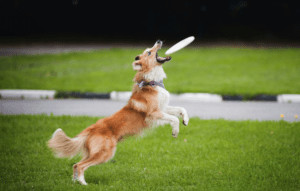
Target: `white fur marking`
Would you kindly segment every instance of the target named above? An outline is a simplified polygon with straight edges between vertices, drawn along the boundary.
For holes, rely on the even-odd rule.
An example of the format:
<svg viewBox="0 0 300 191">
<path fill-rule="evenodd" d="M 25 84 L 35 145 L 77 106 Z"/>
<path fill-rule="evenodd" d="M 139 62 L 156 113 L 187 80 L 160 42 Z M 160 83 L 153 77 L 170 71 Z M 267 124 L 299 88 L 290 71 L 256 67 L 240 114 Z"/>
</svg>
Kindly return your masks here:
<svg viewBox="0 0 300 191">
<path fill-rule="evenodd" d="M 172 136 L 176 138 L 178 136 L 179 130 L 179 120 L 176 116 L 170 115 L 166 113 L 163 113 L 163 118 L 162 116 L 161 120 L 166 121 L 171 125 L 172 129 Z"/>
<path fill-rule="evenodd" d="M 152 50 L 150 48 L 146 48 L 144 52 L 143 51 L 143 55 L 145 52 Z"/>
<path fill-rule="evenodd" d="M 142 66 L 137 64 L 133 64 L 133 70 L 140 71 L 142 68 Z"/>
<path fill-rule="evenodd" d="M 162 67 L 163 66 L 155 66 L 152 70 L 144 75 L 144 78 L 148 81 L 160 81 L 166 78 L 166 75 Z"/>
<path fill-rule="evenodd" d="M 55 137 L 55 134 L 60 131 L 63 131 L 61 130 L 63 129 L 59 128 L 53 133 L 52 138 Z"/>
<path fill-rule="evenodd" d="M 166 107 L 169 103 L 169 99 L 170 95 L 168 91 L 165 89 L 161 87 L 157 86 L 156 89 L 158 92 L 158 96 L 159 108 L 163 111 L 164 111 Z"/>
<path fill-rule="evenodd" d="M 79 183 L 83 185 L 87 185 L 86 181 L 85 180 L 84 175 L 82 175 L 78 177 L 78 179 Z"/>
<path fill-rule="evenodd" d="M 187 112 L 183 107 L 178 107 L 168 106 L 165 108 L 165 112 L 171 115 L 174 115 L 178 117 L 182 117 L 183 119 L 183 124 L 187 126 L 189 122 L 189 118 Z"/>
<path fill-rule="evenodd" d="M 144 103 L 137 101 L 133 99 L 131 101 L 134 107 L 138 110 L 146 111 L 147 109 L 146 105 Z"/>
<path fill-rule="evenodd" d="M 153 128 L 161 125 L 170 124 L 172 128 L 172 136 L 176 138 L 178 136 L 179 130 L 179 120 L 176 116 L 170 115 L 166 113 L 163 112 L 162 114 L 163 114 L 162 118 L 158 119 L 159 120 L 154 120 L 147 118 L 146 119 L 147 124 Z"/>
</svg>

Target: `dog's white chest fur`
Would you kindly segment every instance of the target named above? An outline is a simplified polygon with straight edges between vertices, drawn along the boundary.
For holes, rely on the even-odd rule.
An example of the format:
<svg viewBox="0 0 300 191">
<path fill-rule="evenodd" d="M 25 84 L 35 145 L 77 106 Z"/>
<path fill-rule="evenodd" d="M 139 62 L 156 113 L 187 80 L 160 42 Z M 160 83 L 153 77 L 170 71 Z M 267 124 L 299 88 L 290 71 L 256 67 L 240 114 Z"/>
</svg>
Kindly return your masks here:
<svg viewBox="0 0 300 191">
<path fill-rule="evenodd" d="M 166 78 L 166 75 L 162 67 L 163 66 L 156 66 L 148 73 L 144 75 L 144 78 L 148 81 L 161 81 Z M 169 99 L 170 95 L 168 91 L 165 89 L 159 86 L 156 86 L 156 90 L 158 91 L 158 101 L 160 110 L 164 111 L 166 106 L 169 104 Z"/>
<path fill-rule="evenodd" d="M 170 94 L 169 93 L 167 90 L 161 87 L 157 86 L 156 89 L 158 92 L 158 102 L 160 110 L 164 111 L 166 107 L 169 103 Z"/>
<path fill-rule="evenodd" d="M 157 96 L 159 109 L 163 112 L 165 111 L 167 106 L 168 106 L 169 102 L 170 95 L 168 91 L 165 89 L 159 86 L 157 86 L 155 87 L 158 92 L 158 94 Z M 154 120 L 151 118 L 146 118 L 146 123 L 151 127 L 156 127 L 162 125 L 164 125 L 166 122 L 163 120 Z"/>
<path fill-rule="evenodd" d="M 150 81 L 160 81 L 166 78 L 166 75 L 162 67 L 163 66 L 157 66 L 155 67 L 148 73 L 144 75 L 145 80 Z"/>
</svg>

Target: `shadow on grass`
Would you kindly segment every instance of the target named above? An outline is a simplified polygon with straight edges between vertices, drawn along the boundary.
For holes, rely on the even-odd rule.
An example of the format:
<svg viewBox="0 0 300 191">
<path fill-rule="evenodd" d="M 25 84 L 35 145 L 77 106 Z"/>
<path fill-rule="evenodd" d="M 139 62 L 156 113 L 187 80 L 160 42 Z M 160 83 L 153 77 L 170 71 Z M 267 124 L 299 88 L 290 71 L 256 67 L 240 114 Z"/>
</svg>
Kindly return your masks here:
<svg viewBox="0 0 300 191">
<path fill-rule="evenodd" d="M 102 175 L 100 171 L 99 174 L 91 174 L 91 175 L 86 177 L 86 180 L 88 184 L 101 185 L 110 186 L 108 185 L 113 185 L 113 183 L 114 177 L 108 177 L 108 175 L 103 174 Z"/>
</svg>

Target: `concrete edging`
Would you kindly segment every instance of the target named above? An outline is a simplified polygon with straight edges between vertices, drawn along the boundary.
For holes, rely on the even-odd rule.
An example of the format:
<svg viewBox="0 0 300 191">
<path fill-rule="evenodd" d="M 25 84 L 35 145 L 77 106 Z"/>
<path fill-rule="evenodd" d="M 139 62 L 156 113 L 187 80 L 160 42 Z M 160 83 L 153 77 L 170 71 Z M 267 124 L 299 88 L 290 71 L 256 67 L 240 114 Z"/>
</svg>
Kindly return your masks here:
<svg viewBox="0 0 300 191">
<path fill-rule="evenodd" d="M 20 90 L 4 89 L 0 91 L 0 95 L 1 99 L 55 99 L 57 94 L 66 94 L 66 97 L 80 98 L 99 99 L 107 99 L 119 101 L 127 101 L 131 95 L 131 91 L 114 91 L 110 93 L 93 93 L 85 92 L 87 93 L 71 92 L 58 92 L 54 90 Z M 242 101 L 242 96 L 232 96 L 238 99 L 228 99 L 228 97 L 216 94 L 204 93 L 183 93 L 181 94 L 170 94 L 171 100 L 182 101 L 189 101 L 208 102 L 212 102 L 216 103 L 226 101 Z M 281 94 L 276 96 L 272 96 L 272 100 L 268 95 L 260 97 L 256 100 L 255 98 L 253 101 L 275 101 L 279 103 L 300 103 L 300 94 Z"/>
<path fill-rule="evenodd" d="M 222 102 L 222 96 L 216 94 L 202 93 L 184 93 L 182 94 L 170 94 L 170 98 L 171 100 L 182 101 L 193 101 L 210 102 Z M 129 99 L 131 95 L 131 92 L 127 91 L 121 92 L 112 91 L 110 95 L 110 99 L 120 101 L 125 101 Z"/>
<path fill-rule="evenodd" d="M 282 103 L 300 103 L 300 94 L 280 94 L 282 95 L 278 95 L 277 98 L 277 102 Z"/>
<path fill-rule="evenodd" d="M 2 99 L 54 99 L 55 97 L 56 91 L 54 90 L 15 90 L 3 89 L 5 90 L 0 90 L 0 95 Z"/>
</svg>

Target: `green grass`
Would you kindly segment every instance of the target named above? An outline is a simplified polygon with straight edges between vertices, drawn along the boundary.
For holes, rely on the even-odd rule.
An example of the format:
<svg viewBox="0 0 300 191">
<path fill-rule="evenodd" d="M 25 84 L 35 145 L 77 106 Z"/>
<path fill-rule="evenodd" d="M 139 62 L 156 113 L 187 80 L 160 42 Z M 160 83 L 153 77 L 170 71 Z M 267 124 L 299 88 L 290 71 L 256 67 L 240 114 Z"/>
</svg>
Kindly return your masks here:
<svg viewBox="0 0 300 191">
<path fill-rule="evenodd" d="M 166 87 L 169 91 L 174 93 L 189 92 L 204 92 L 235 95 L 245 95 L 250 96 L 262 94 L 300 93 L 300 49 L 296 48 L 264 49 L 255 49 L 247 48 L 243 49 L 225 48 L 186 48 L 172 56 L 172 61 L 165 64 L 165 68 L 168 78 L 165 82 Z M 60 91 L 87 91 L 96 92 L 127 91 L 131 89 L 134 72 L 131 65 L 136 55 L 141 53 L 143 49 L 111 49 L 98 51 L 81 53 L 72 53 L 52 55 L 16 56 L 4 57 L 0 57 L 0 89 L 52 89 Z M 165 49 L 159 52 L 162 57 Z"/>
<path fill-rule="evenodd" d="M 72 165 L 78 161 L 79 157 L 71 159 L 56 159 L 46 145 L 47 141 L 56 128 L 62 128 L 70 136 L 74 136 L 87 126 L 95 122 L 98 118 L 84 117 L 72 117 L 66 116 L 58 117 L 42 115 L 34 116 L 6 116 L 0 115 L 0 133 L 1 153 L 0 190 L 132 190 L 247 190 L 300 190 L 300 123 L 243 121 L 239 122 L 220 120 L 203 120 L 192 118 L 188 127 L 181 127 L 181 131 L 177 139 L 172 138 L 170 126 L 160 127 L 142 137 L 131 137 L 118 144 L 117 151 L 113 162 L 91 167 L 86 172 L 86 180 L 89 184 L 87 188 L 71 182 L 72 170 Z"/>
</svg>

